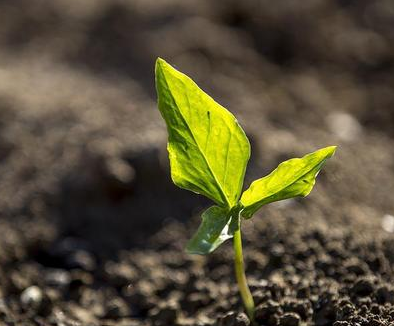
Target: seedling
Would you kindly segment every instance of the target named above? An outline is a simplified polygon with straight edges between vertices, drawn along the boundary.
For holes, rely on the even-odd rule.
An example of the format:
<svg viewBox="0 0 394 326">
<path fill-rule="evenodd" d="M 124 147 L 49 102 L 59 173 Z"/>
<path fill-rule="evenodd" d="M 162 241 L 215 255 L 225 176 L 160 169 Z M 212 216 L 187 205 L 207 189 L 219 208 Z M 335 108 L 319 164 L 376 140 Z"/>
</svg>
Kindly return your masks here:
<svg viewBox="0 0 394 326">
<path fill-rule="evenodd" d="M 156 62 L 155 73 L 158 98 L 158 107 L 166 123 L 168 132 L 168 147 L 172 181 L 180 187 L 208 197 L 217 204 L 202 212 L 202 222 L 196 233 L 189 242 L 186 249 L 188 253 L 205 255 L 212 252 L 228 239 L 233 238 L 235 273 L 240 293 L 248 316 L 253 321 L 255 306 L 245 275 L 242 249 L 241 230 L 241 221 L 252 217 L 262 206 L 277 201 L 299 196 L 305 196 L 310 193 L 315 183 L 315 179 L 326 160 L 334 154 L 336 147 L 332 146 L 321 149 L 300 158 L 294 158 L 283 162 L 268 175 L 255 181 L 242 193 L 245 171 L 250 155 L 250 144 L 244 132 L 233 115 L 198 87 L 189 77 L 175 69 L 159 57 Z"/>
</svg>

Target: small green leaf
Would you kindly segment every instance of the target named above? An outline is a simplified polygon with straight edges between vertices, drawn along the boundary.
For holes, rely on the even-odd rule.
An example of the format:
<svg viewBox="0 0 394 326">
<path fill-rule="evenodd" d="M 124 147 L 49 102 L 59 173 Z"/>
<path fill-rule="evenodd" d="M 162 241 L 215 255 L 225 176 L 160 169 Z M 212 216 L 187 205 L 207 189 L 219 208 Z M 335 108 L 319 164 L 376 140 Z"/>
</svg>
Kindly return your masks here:
<svg viewBox="0 0 394 326">
<path fill-rule="evenodd" d="M 232 238 L 235 231 L 239 226 L 239 212 L 233 212 L 218 206 L 210 206 L 202 215 L 202 221 L 197 231 L 188 244 L 186 248 L 186 251 L 191 254 L 196 254 L 205 255 L 210 253 L 220 246 L 224 242 L 229 239 Z"/>
<path fill-rule="evenodd" d="M 159 109 L 167 125 L 168 135 L 168 149 L 170 161 L 172 181 L 178 186 L 206 196 L 214 201 L 219 205 L 230 209 L 236 205 L 241 194 L 246 167 L 250 154 L 250 145 L 244 132 L 233 115 L 204 92 L 188 77 L 175 69 L 159 57 L 156 62 L 156 85 Z"/>
<path fill-rule="evenodd" d="M 300 158 L 296 158 L 288 160 L 280 164 L 276 169 L 266 176 L 253 182 L 250 187 L 243 193 L 240 201 L 244 207 L 240 214 L 246 218 L 250 218 L 259 209 L 264 205 L 272 202 L 299 196 L 307 196 L 311 191 L 315 183 L 315 179 L 326 160 L 334 155 L 337 146 L 330 146 L 317 151 Z"/>
</svg>

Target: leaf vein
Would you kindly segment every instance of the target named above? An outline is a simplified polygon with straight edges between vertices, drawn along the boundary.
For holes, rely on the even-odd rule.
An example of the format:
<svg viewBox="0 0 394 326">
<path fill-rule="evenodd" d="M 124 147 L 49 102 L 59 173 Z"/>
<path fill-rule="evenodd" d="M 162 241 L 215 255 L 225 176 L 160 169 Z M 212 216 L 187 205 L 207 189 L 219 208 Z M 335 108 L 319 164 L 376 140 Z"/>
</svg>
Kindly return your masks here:
<svg viewBox="0 0 394 326">
<path fill-rule="evenodd" d="M 197 141 L 195 136 L 192 131 L 184 116 L 180 109 L 178 109 L 181 118 L 195 143 L 208 168 L 210 173 L 216 182 L 223 198 L 228 206 L 228 207 L 232 207 L 222 187 L 210 165 L 209 162 L 204 153 L 201 149 L 200 145 Z M 173 95 L 169 92 L 173 101 L 174 101 L 175 105 L 179 108 L 178 104 Z M 163 73 L 163 80 L 164 80 L 166 84 L 168 89 L 170 89 L 165 75 Z M 186 91 L 186 97 L 188 104 L 189 109 L 190 107 L 190 103 L 188 95 Z M 178 79 L 183 85 L 186 90 L 186 86 L 184 82 L 178 78 Z"/>
</svg>

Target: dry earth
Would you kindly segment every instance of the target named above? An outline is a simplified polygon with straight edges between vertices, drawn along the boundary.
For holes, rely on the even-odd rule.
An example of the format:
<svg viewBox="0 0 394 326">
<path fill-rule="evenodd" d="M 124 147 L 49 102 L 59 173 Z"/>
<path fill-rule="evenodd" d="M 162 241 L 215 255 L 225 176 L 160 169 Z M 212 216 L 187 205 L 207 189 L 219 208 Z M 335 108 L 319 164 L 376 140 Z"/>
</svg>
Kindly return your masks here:
<svg viewBox="0 0 394 326">
<path fill-rule="evenodd" d="M 256 320 L 259 325 L 335 325 L 394 325 L 394 162 L 394 3 L 390 0 L 373 1 L 313 0 L 277 2 L 265 0 L 228 1 L 136 0 L 20 0 L 2 0 L 0 7 L 0 325 L 115 325 L 120 326 L 153 325 L 203 325 L 240 326 L 249 324 L 242 311 L 233 277 L 231 244 L 226 244 L 210 257 L 193 257 L 183 253 L 184 244 L 198 225 L 200 211 L 209 204 L 205 199 L 175 188 L 170 181 L 165 147 L 166 137 L 165 127 L 156 108 L 153 75 L 154 59 L 160 55 L 191 76 L 210 94 L 234 113 L 251 139 L 253 154 L 248 171 L 248 182 L 267 173 L 283 160 L 331 144 L 339 144 L 337 155 L 325 167 L 312 194 L 308 198 L 269 205 L 251 221 L 244 222 L 247 270 L 258 307 Z"/>
</svg>

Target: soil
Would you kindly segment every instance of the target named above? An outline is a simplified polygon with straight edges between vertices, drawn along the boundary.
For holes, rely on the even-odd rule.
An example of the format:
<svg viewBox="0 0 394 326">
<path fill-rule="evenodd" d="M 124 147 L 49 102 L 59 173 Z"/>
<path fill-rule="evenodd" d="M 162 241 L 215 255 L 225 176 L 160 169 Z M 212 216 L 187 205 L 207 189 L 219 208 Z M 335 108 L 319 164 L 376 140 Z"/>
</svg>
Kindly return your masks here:
<svg viewBox="0 0 394 326">
<path fill-rule="evenodd" d="M 325 166 L 310 197 L 268 205 L 251 220 L 243 223 L 247 273 L 257 305 L 256 325 L 304 326 L 394 325 L 394 145 L 394 4 L 392 0 L 372 1 L 314 0 L 275 2 L 266 0 L 224 1 L 143 0 L 139 1 L 2 0 L 0 7 L 0 325 L 92 325 L 143 326 L 198 325 L 245 326 L 250 324 L 243 311 L 233 276 L 231 242 L 227 243 L 207 258 L 184 254 L 184 245 L 198 225 L 200 212 L 210 204 L 207 200 L 171 185 L 165 148 L 166 133 L 164 124 L 156 108 L 153 75 L 154 59 L 161 56 L 191 76 L 211 95 L 235 114 L 251 140 L 253 154 L 248 168 L 246 185 L 273 169 L 281 161 L 333 143 L 339 145 L 337 155 Z"/>
</svg>

